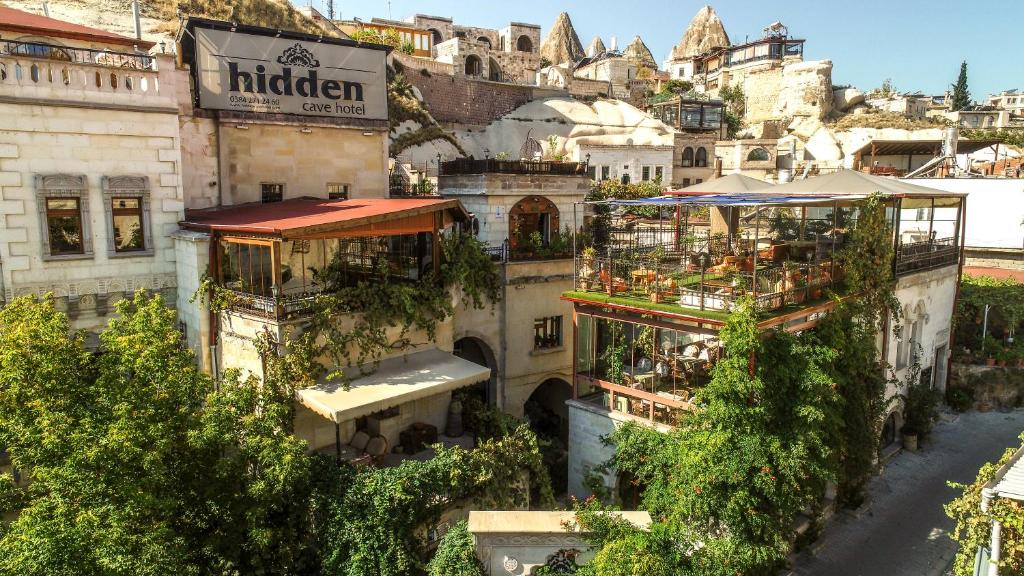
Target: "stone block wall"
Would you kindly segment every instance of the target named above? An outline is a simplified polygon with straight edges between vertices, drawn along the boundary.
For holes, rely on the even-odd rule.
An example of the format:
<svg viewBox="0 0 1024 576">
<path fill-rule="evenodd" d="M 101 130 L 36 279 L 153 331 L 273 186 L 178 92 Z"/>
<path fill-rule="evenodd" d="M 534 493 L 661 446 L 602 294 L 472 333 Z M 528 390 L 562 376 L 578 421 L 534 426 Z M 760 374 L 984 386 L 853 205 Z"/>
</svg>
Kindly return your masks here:
<svg viewBox="0 0 1024 576">
<path fill-rule="evenodd" d="M 534 99 L 534 87 L 479 80 L 456 76 L 410 74 L 405 77 L 422 93 L 425 106 L 437 122 L 476 125 L 485 125 L 503 116 L 518 107 Z"/>
<path fill-rule="evenodd" d="M 174 108 L 158 105 L 149 113 L 142 107 L 128 111 L 115 105 L 94 105 L 86 92 L 75 93 L 65 89 L 65 93 L 43 94 L 39 91 L 13 91 L 11 100 L 0 105 L 0 117 L 8 120 L 0 134 L 0 257 L 4 301 L 19 295 L 53 293 L 67 310 L 76 328 L 91 330 L 104 326 L 116 300 L 138 289 L 164 292 L 169 304 L 174 305 L 175 273 L 174 251 L 169 235 L 183 216 L 183 200 L 178 123 Z M 79 258 L 48 259 L 43 232 L 44 218 L 36 187 L 36 176 L 51 174 L 84 175 L 86 187 L 82 203 L 86 237 L 93 250 Z M 113 176 L 146 176 L 149 184 L 149 245 L 145 253 L 134 255 L 109 253 L 111 227 L 101 179 Z M 64 106 L 48 98 L 78 97 L 82 107 Z"/>
</svg>

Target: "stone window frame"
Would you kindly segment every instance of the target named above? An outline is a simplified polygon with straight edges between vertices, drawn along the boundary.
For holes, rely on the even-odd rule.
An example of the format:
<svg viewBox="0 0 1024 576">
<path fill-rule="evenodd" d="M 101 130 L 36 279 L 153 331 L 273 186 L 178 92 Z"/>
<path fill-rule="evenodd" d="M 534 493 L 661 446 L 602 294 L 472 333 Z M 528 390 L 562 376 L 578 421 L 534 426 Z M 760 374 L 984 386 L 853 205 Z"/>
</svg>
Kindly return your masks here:
<svg viewBox="0 0 1024 576">
<path fill-rule="evenodd" d="M 120 175 L 116 176 L 102 176 L 101 185 L 107 231 L 107 252 L 108 258 L 123 258 L 155 256 L 155 249 L 153 239 L 151 217 L 151 195 L 149 177 L 144 175 Z M 115 245 L 112 202 L 114 198 L 136 198 L 140 199 L 142 218 L 144 250 L 138 250 L 118 252 Z"/>
<path fill-rule="evenodd" d="M 54 173 L 56 174 L 39 174 L 35 175 L 36 200 L 39 217 L 41 225 L 42 251 L 41 257 L 43 261 L 84 260 L 94 258 L 92 238 L 91 221 L 89 211 L 89 192 L 87 175 L 80 174 Z M 76 198 L 78 202 L 82 231 L 83 252 L 79 254 L 52 254 L 49 235 L 49 225 L 47 215 L 47 198 Z"/>
</svg>

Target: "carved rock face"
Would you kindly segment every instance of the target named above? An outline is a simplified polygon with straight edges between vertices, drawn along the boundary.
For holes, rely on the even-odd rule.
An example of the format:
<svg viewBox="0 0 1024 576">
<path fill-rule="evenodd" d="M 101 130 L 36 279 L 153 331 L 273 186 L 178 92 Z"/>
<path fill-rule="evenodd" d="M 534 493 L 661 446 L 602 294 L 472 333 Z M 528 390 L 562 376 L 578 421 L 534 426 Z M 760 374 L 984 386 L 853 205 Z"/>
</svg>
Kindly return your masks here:
<svg viewBox="0 0 1024 576">
<path fill-rule="evenodd" d="M 624 56 L 639 67 L 643 67 L 655 70 L 657 70 L 658 66 L 650 50 L 638 35 L 636 36 L 630 45 L 624 51 Z"/>
<path fill-rule="evenodd" d="M 587 56 L 593 57 L 602 53 L 606 51 L 606 47 L 603 41 L 599 35 L 594 37 L 590 44 L 588 46 L 586 52 Z"/>
<path fill-rule="evenodd" d="M 711 6 L 707 5 L 700 9 L 691 21 L 681 40 L 672 50 L 672 58 L 677 59 L 690 58 L 710 51 L 717 48 L 729 47 L 730 42 L 722 22 L 717 14 Z"/>
<path fill-rule="evenodd" d="M 541 57 L 546 59 L 553 64 L 559 64 L 567 62 L 575 62 L 584 57 L 583 47 L 567 13 L 560 13 L 541 46 Z"/>
</svg>

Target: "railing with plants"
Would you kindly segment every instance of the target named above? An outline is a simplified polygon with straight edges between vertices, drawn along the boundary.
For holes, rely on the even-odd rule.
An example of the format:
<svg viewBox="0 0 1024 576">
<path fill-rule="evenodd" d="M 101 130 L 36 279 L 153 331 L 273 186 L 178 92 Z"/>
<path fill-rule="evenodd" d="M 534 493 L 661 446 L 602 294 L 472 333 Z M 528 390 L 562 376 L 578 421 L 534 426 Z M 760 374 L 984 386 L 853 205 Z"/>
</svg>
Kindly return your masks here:
<svg viewBox="0 0 1024 576">
<path fill-rule="evenodd" d="M 481 159 L 465 158 L 441 162 L 440 175 L 460 175 L 494 173 L 534 175 L 585 175 L 587 171 L 587 163 L 581 162 L 540 161 L 522 160 L 508 160 L 491 158 Z"/>
<path fill-rule="evenodd" d="M 59 61 L 72 63 L 141 70 L 155 70 L 155 59 L 151 56 L 141 53 L 127 53 L 76 47 L 60 46 L 38 42 L 27 42 L 7 40 L 0 42 L 0 55 L 8 55 Z"/>
<path fill-rule="evenodd" d="M 916 242 L 902 243 L 896 248 L 895 270 L 898 275 L 954 264 L 959 261 L 959 249 L 955 238 L 949 238 L 933 239 Z"/>
</svg>

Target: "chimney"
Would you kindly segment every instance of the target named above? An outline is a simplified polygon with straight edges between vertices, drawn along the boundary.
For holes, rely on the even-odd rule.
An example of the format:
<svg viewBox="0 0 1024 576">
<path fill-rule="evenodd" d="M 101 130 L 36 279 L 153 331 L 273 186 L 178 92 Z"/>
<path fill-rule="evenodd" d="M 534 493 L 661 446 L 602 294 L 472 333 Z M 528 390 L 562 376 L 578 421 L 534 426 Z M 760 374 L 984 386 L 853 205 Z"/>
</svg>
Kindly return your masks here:
<svg viewBox="0 0 1024 576">
<path fill-rule="evenodd" d="M 132 0 L 132 8 L 134 20 L 135 34 L 137 39 L 141 39 L 142 35 L 140 16 L 140 11 L 139 4 L 138 0 Z"/>
</svg>

